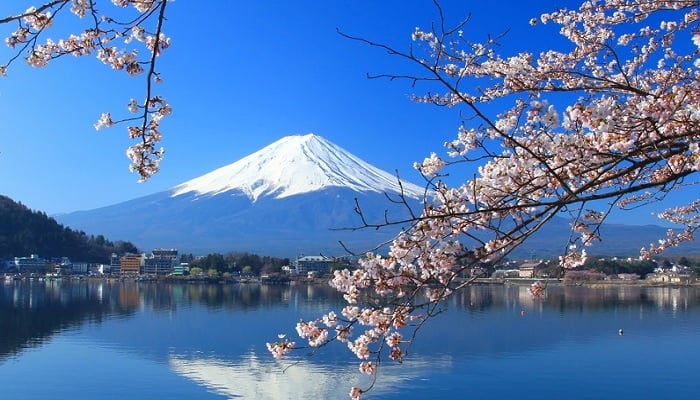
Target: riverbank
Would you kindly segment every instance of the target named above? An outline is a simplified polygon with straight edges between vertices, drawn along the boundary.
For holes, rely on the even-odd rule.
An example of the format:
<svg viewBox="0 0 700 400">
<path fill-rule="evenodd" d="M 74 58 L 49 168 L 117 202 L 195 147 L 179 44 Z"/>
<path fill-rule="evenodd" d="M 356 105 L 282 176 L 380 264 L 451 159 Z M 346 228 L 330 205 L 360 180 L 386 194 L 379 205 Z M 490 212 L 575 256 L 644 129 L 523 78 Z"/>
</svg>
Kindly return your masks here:
<svg viewBox="0 0 700 400">
<path fill-rule="evenodd" d="M 560 279 L 532 278 L 478 278 L 472 282 L 476 284 L 493 285 L 516 285 L 529 286 L 536 282 L 549 285 L 572 286 L 600 287 L 621 286 L 665 287 L 676 287 L 695 286 L 700 287 L 700 281 L 693 281 L 689 279 L 681 282 L 660 282 L 643 279 L 633 280 L 622 280 L 618 279 L 612 280 L 578 281 L 573 282 Z M 467 281 L 465 278 L 463 281 Z"/>
<path fill-rule="evenodd" d="M 312 278 L 296 276 L 284 276 L 266 277 L 248 276 L 228 277 L 224 278 L 203 276 L 198 277 L 188 276 L 135 275 L 129 276 L 96 276 L 78 275 L 44 276 L 12 274 L 4 274 L 4 282 L 33 280 L 42 281 L 82 281 L 80 280 L 118 282 L 122 281 L 133 282 L 148 282 L 194 284 L 245 284 L 288 285 L 303 284 L 312 285 L 326 285 L 331 277 L 316 277 Z M 685 280 L 676 282 L 661 282 L 644 279 L 632 280 L 622 280 L 618 279 L 582 281 L 568 281 L 561 279 L 531 278 L 479 278 L 471 280 L 466 278 L 458 278 L 454 281 L 458 284 L 477 285 L 507 285 L 529 286 L 536 282 L 548 285 L 565 286 L 584 286 L 593 288 L 600 287 L 623 286 L 654 287 L 682 287 L 695 286 L 700 287 L 700 281 L 694 281 L 689 278 Z"/>
</svg>

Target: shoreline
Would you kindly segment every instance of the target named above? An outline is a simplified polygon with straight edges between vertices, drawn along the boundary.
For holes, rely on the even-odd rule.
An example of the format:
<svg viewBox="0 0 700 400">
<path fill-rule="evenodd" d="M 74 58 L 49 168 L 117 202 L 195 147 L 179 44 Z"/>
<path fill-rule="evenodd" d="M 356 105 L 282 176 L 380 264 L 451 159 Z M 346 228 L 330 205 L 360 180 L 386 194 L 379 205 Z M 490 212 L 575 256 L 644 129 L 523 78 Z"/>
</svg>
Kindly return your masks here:
<svg viewBox="0 0 700 400">
<path fill-rule="evenodd" d="M 696 281 L 676 282 L 657 282 L 639 279 L 640 280 L 608 280 L 586 281 L 568 282 L 562 279 L 532 278 L 478 278 L 473 283 L 488 285 L 506 285 L 529 286 L 536 282 L 549 285 L 566 286 L 606 287 L 611 286 L 624 286 L 647 287 L 695 287 L 700 286 L 700 282 Z"/>
<path fill-rule="evenodd" d="M 151 276 L 147 275 L 133 276 L 95 276 L 75 275 L 53 276 L 34 276 L 11 274 L 4 274 L 4 282 L 35 280 L 44 281 L 95 281 L 153 283 L 206 284 L 216 284 L 220 285 L 237 284 L 282 285 L 295 285 L 299 284 L 314 285 L 323 285 L 328 283 L 330 277 L 320 277 L 310 278 L 290 277 L 286 279 L 269 279 L 258 277 L 238 277 L 225 279 L 221 278 L 178 276 Z M 568 282 L 563 279 L 533 278 L 476 278 L 468 285 L 478 285 L 529 286 L 537 282 L 548 285 L 565 286 L 582 286 L 594 288 L 617 286 L 648 287 L 700 287 L 700 281 L 692 281 L 688 278 L 683 282 L 660 282 L 645 280 L 605 280 Z M 455 282 L 459 284 L 466 284 L 471 279 L 465 278 L 456 278 Z"/>
</svg>

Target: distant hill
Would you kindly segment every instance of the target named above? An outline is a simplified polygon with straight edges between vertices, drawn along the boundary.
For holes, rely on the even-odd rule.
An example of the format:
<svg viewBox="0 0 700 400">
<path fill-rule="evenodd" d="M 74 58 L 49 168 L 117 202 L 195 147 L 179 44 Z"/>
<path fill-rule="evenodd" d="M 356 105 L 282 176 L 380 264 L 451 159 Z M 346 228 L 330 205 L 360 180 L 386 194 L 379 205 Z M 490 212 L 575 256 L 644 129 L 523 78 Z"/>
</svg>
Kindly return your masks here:
<svg viewBox="0 0 700 400">
<path fill-rule="evenodd" d="M 649 243 L 658 243 L 658 239 L 665 238 L 668 228 L 656 225 L 603 224 L 601 228 L 601 235 L 603 240 L 586 249 L 588 255 L 599 256 L 638 257 L 641 247 L 649 248 Z M 533 258 L 543 259 L 556 258 L 566 250 L 567 241 L 571 230 L 570 222 L 564 218 L 557 217 L 552 219 L 530 238 L 522 246 L 512 253 L 513 258 Z M 700 255 L 700 240 L 681 244 L 678 248 L 671 248 L 662 254 L 668 255 Z"/>
<path fill-rule="evenodd" d="M 112 242 L 106 239 L 101 235 L 88 235 L 81 231 L 75 231 L 60 224 L 53 218 L 40 211 L 33 211 L 8 197 L 0 195 L 0 260 L 18 256 L 28 256 L 35 253 L 44 258 L 59 257 L 67 257 L 74 261 L 107 263 L 112 252 L 122 253 L 127 251 L 136 252 L 137 248 L 128 242 Z"/>
</svg>

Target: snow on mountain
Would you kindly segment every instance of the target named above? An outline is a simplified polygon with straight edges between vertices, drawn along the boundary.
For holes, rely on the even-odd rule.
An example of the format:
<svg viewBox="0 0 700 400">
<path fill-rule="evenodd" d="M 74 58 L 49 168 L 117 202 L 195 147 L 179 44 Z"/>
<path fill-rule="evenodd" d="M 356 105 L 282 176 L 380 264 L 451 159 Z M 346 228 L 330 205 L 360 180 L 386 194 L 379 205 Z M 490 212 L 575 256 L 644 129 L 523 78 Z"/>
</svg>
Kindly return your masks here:
<svg viewBox="0 0 700 400">
<path fill-rule="evenodd" d="M 418 215 L 422 209 L 424 188 L 405 182 L 401 183 L 407 200 L 406 205 L 392 203 L 383 193 L 396 193 L 401 190 L 395 177 L 374 167 L 318 136 L 309 135 L 286 137 L 234 163 L 164 191 L 106 207 L 54 216 L 61 224 L 92 234 L 101 234 L 113 240 L 128 240 L 144 250 L 160 247 L 201 254 L 231 251 L 244 251 L 266 255 L 289 257 L 301 254 L 345 254 L 346 247 L 360 254 L 390 240 L 397 234 L 401 227 L 393 225 L 378 229 L 354 229 L 363 223 L 355 211 L 359 203 L 364 220 L 381 224 L 384 220 L 403 221 L 411 216 L 405 205 Z M 634 254 L 639 248 L 665 235 L 666 228 L 653 226 L 639 227 L 604 225 L 606 241 L 593 247 L 589 253 L 622 256 Z M 558 256 L 570 232 L 570 221 L 562 218 L 553 220 L 527 242 L 513 257 L 530 257 L 534 254 L 541 258 Z M 685 254 L 698 254 L 697 248 L 685 246 Z"/>
<path fill-rule="evenodd" d="M 309 134 L 285 137 L 258 151 L 231 164 L 161 192 L 104 207 L 56 216 L 64 225 L 93 234 L 101 234 L 114 240 L 127 240 L 144 249 L 163 247 L 204 254 L 208 252 L 245 251 L 269 255 L 289 256 L 297 254 L 343 254 L 345 250 L 340 243 L 360 253 L 390 239 L 400 230 L 400 226 L 390 226 L 385 229 L 349 229 L 363 225 L 356 211 L 358 203 L 367 222 L 381 223 L 386 220 L 403 221 L 411 216 L 406 207 L 419 214 L 426 189 L 404 181 L 400 186 L 396 177 L 373 166 L 317 135 Z M 392 203 L 384 194 L 396 195 L 402 191 L 407 204 Z"/>
<path fill-rule="evenodd" d="M 280 199 L 303 193 L 309 193 L 334 187 L 343 187 L 358 192 L 403 192 L 405 196 L 416 199 L 421 199 L 425 193 L 425 188 L 406 182 L 400 187 L 396 177 L 371 165 L 336 145 L 317 135 L 311 134 L 287 136 L 233 163 L 181 184 L 172 189 L 172 197 L 190 193 L 199 196 L 215 195 L 233 191 L 240 191 L 254 202 L 265 195 Z"/>
</svg>

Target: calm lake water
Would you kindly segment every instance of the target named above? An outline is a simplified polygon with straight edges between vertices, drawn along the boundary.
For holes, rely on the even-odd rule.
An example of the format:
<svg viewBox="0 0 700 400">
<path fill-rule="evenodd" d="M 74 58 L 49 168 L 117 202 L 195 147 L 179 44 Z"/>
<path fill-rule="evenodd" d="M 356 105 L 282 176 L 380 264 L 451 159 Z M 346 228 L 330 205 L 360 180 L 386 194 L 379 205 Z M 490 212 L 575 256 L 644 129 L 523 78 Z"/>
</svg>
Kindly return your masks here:
<svg viewBox="0 0 700 400">
<path fill-rule="evenodd" d="M 342 302 L 331 289 L 320 286 L 262 286 L 255 284 L 216 285 L 90 282 L 0 282 L 0 399 L 346 399 L 350 386 L 363 383 L 353 355 L 338 343 L 311 357 L 299 357 L 296 364 L 282 371 L 291 361 L 275 362 L 264 345 L 282 331 L 295 338 L 294 325 L 299 318 L 314 318 L 331 309 L 340 310 Z M 697 398 L 700 384 L 700 288 L 611 287 L 602 289 L 550 286 L 546 299 L 532 300 L 522 286 L 473 286 L 457 293 L 444 312 L 419 332 L 417 340 L 404 364 L 383 364 L 379 380 L 366 399 L 474 398 L 479 399 L 622 399 Z"/>
</svg>

